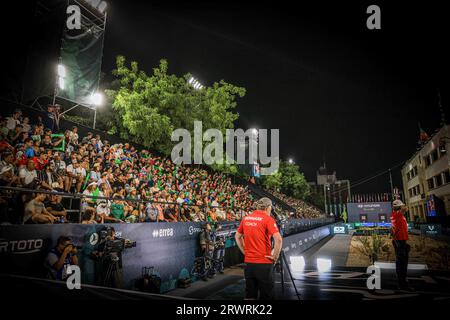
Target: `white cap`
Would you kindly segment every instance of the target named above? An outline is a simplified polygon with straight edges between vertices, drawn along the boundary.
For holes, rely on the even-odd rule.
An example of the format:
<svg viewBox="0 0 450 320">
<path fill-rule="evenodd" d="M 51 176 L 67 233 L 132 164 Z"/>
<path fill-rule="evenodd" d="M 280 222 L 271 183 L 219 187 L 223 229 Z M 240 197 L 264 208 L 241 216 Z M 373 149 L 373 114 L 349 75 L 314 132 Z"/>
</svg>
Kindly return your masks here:
<svg viewBox="0 0 450 320">
<path fill-rule="evenodd" d="M 392 206 L 395 208 L 399 208 L 403 206 L 405 206 L 405 205 L 400 199 L 396 199 L 398 200 L 393 201 Z"/>
</svg>

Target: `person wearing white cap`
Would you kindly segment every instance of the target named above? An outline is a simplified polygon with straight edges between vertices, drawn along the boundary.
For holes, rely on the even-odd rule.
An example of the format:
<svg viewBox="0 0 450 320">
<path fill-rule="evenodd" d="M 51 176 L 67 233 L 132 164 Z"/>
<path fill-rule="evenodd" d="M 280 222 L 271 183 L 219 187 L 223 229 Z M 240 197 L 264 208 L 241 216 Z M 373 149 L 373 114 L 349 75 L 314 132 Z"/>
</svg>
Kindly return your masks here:
<svg viewBox="0 0 450 320">
<path fill-rule="evenodd" d="M 406 219 L 404 215 L 408 208 L 401 200 L 397 199 L 392 204 L 393 210 L 391 215 L 392 233 L 392 244 L 393 244 L 396 256 L 396 269 L 398 284 L 400 290 L 413 291 L 413 289 L 408 286 L 407 278 L 408 258 L 410 247 L 407 243 L 408 237 L 408 227 Z"/>
</svg>

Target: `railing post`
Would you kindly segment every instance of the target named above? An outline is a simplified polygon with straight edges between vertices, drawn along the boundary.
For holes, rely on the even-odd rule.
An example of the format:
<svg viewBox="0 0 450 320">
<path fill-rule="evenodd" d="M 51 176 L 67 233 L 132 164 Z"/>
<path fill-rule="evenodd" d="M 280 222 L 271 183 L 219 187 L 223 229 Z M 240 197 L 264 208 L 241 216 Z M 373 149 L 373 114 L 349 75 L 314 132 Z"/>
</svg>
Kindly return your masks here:
<svg viewBox="0 0 450 320">
<path fill-rule="evenodd" d="M 78 218 L 78 223 L 81 223 L 82 209 L 82 198 L 81 196 L 77 196 L 79 197 L 79 203 Z"/>
</svg>

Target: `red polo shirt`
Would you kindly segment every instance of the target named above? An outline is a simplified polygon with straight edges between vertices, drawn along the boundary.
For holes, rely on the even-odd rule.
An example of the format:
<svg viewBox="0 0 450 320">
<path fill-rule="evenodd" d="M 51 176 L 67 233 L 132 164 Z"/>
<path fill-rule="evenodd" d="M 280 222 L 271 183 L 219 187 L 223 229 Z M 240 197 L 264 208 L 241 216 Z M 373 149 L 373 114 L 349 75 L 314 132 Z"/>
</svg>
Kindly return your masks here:
<svg viewBox="0 0 450 320">
<path fill-rule="evenodd" d="M 258 263 L 269 264 L 273 261 L 264 256 L 271 255 L 272 248 L 271 245 L 271 238 L 273 234 L 279 232 L 275 220 L 263 211 L 256 210 L 251 214 L 245 217 L 244 217 L 237 231 L 238 232 L 244 235 L 244 245 L 245 257 L 244 261 L 247 263 Z"/>
</svg>

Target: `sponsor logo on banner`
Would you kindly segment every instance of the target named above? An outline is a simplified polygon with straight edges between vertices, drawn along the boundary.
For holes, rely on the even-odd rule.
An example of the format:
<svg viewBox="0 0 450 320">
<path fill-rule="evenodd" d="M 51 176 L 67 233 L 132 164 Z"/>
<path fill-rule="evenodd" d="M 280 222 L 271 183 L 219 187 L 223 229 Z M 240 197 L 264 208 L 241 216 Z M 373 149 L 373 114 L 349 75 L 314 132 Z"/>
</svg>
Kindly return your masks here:
<svg viewBox="0 0 450 320">
<path fill-rule="evenodd" d="M 0 242 L 0 253 L 24 254 L 28 254 L 38 252 L 42 249 L 44 240 L 42 239 L 17 240 L 13 240 L 7 241 L 9 240 L 2 239 Z"/>
<path fill-rule="evenodd" d="M 343 234 L 347 233 L 345 231 L 345 226 L 335 226 L 333 229 L 333 233 L 336 234 Z"/>
<path fill-rule="evenodd" d="M 433 236 L 441 234 L 441 226 L 436 224 L 428 224 L 424 225 L 421 225 L 421 233 L 426 235 Z"/>
<path fill-rule="evenodd" d="M 172 228 L 167 228 L 163 229 L 155 229 L 152 233 L 153 238 L 172 237 L 174 236 L 174 229 Z"/>
<path fill-rule="evenodd" d="M 191 225 L 190 227 L 189 225 L 189 235 L 193 235 L 195 233 L 200 233 L 202 230 L 202 228 L 196 227 Z"/>
<path fill-rule="evenodd" d="M 89 239 L 89 243 L 94 246 L 95 245 L 98 243 L 99 237 L 97 233 L 93 233 L 93 235 L 92 233 Z"/>
</svg>

